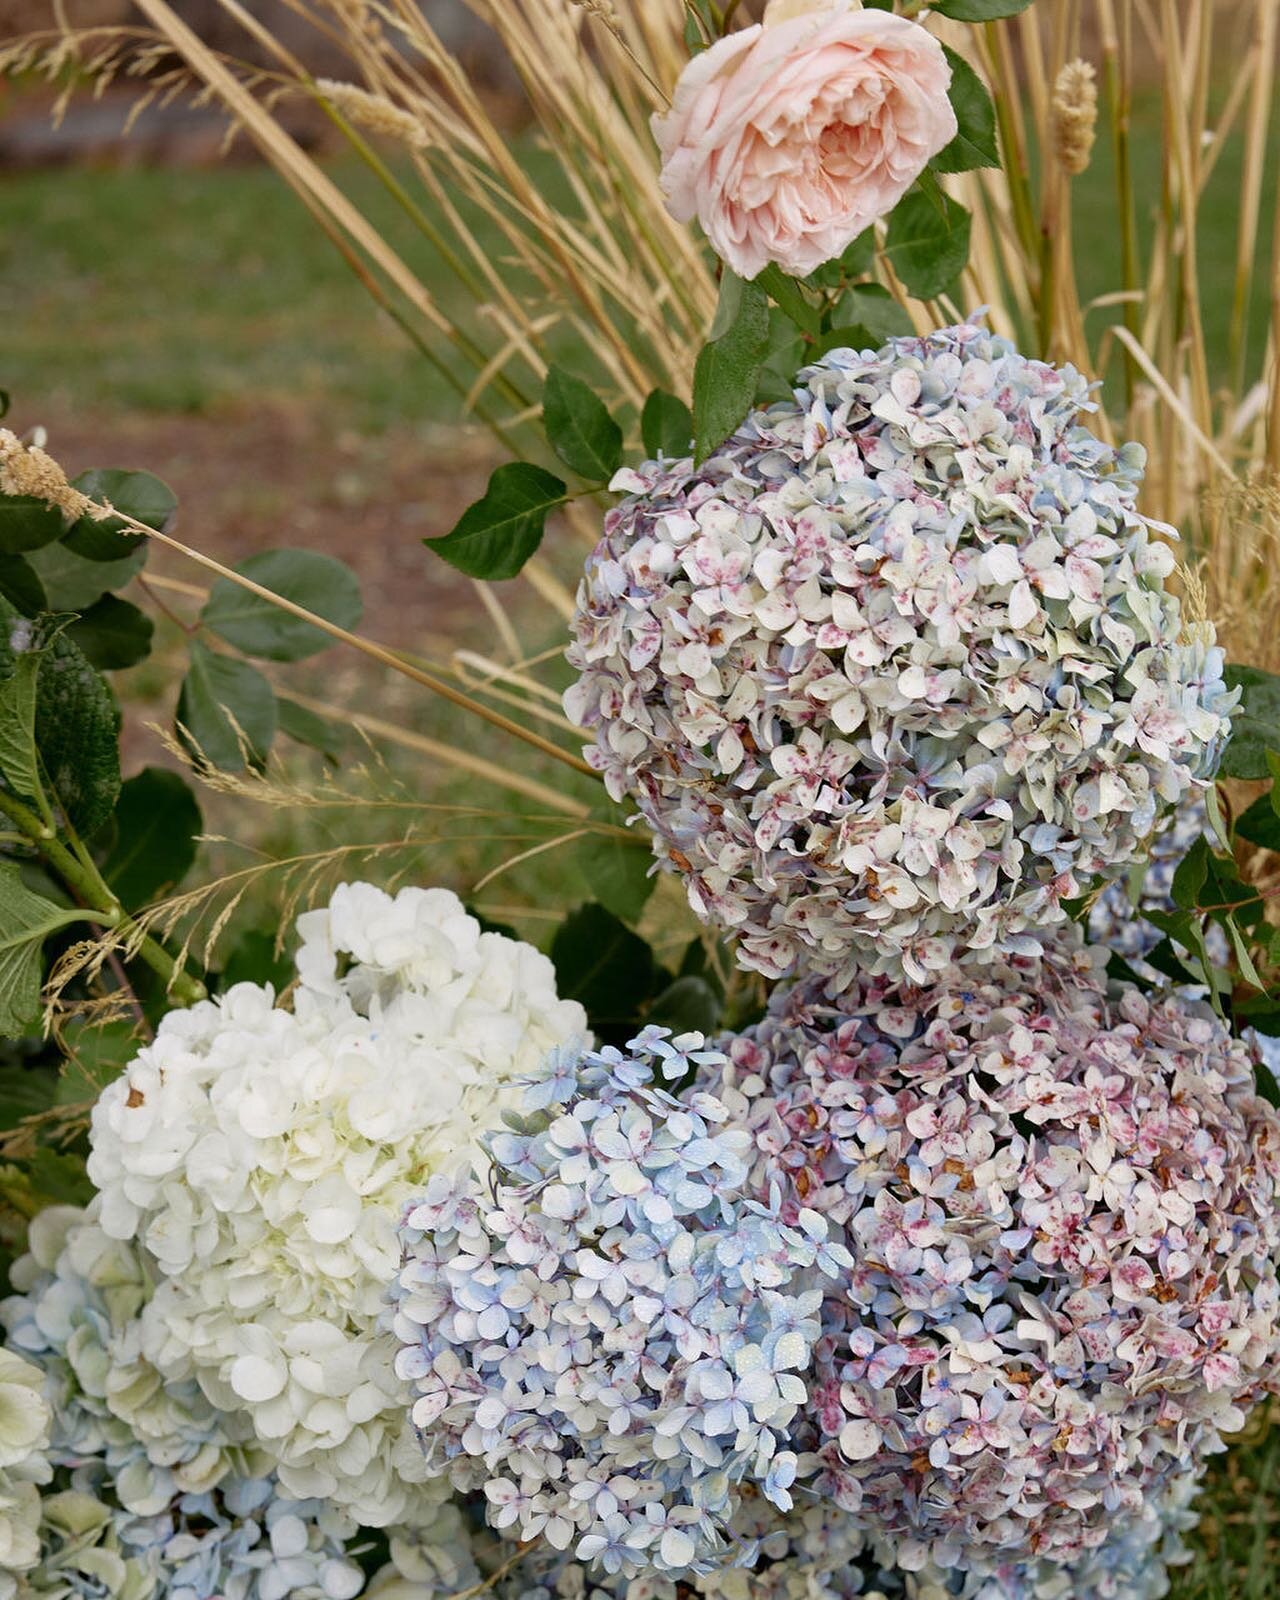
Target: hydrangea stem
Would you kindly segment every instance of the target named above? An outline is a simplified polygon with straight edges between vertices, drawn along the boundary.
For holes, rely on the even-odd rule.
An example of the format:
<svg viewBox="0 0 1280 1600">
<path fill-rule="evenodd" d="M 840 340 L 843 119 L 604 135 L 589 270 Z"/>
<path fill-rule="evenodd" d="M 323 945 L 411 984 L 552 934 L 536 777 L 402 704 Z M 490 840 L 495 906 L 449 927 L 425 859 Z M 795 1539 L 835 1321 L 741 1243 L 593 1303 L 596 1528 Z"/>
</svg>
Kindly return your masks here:
<svg viewBox="0 0 1280 1600">
<path fill-rule="evenodd" d="M 117 927 L 127 920 L 128 914 L 86 853 L 79 855 L 69 848 L 37 813 L 9 794 L 0 791 L 0 810 L 39 851 L 53 870 L 80 902 L 85 911 L 109 927 Z M 182 969 L 165 948 L 150 935 L 145 935 L 137 947 L 135 954 L 163 980 L 170 995 L 179 1005 L 188 1005 L 206 997 L 207 991 L 200 981 Z"/>
</svg>

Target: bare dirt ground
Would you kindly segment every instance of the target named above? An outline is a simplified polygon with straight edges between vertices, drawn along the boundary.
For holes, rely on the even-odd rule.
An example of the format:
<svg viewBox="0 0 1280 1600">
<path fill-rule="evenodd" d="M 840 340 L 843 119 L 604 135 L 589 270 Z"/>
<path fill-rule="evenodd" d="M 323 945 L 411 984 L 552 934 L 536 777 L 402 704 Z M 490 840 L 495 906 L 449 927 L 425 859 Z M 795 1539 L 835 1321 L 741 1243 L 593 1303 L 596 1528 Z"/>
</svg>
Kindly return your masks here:
<svg viewBox="0 0 1280 1600">
<path fill-rule="evenodd" d="M 448 531 L 467 504 L 479 496 L 494 461 L 493 446 L 484 433 L 460 428 L 397 429 L 375 437 L 331 426 L 323 411 L 264 409 L 242 416 L 115 415 L 55 414 L 42 407 L 39 418 L 49 431 L 50 449 L 70 472 L 104 465 L 143 468 L 168 481 L 180 500 L 174 535 L 228 565 L 262 549 L 294 545 L 324 551 L 347 561 L 361 581 L 366 606 L 363 632 L 383 642 L 437 656 L 473 634 L 484 616 L 469 582 L 423 549 L 422 540 Z M 156 551 L 151 569 L 199 585 L 208 577 L 178 554 Z"/>
</svg>

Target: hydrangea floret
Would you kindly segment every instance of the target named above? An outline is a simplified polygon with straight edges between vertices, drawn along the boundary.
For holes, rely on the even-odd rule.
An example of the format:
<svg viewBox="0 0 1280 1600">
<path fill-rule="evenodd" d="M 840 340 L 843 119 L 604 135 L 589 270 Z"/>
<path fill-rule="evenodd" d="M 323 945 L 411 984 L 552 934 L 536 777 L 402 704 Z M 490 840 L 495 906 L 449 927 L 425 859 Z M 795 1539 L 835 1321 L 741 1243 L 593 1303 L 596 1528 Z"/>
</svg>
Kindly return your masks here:
<svg viewBox="0 0 1280 1600">
<path fill-rule="evenodd" d="M 824 1297 L 807 1434 L 796 1437 L 804 1480 L 889 1540 L 903 1567 L 985 1572 L 1034 1558 L 1071 1566 L 1100 1548 L 1109 1533 L 1140 1520 L 1235 1429 L 1280 1371 L 1280 1117 L 1255 1093 L 1248 1050 L 1202 1004 L 1170 991 L 1149 998 L 1127 984 L 1109 990 L 1070 960 L 952 975 L 926 988 L 860 975 L 839 993 L 812 979 L 776 996 L 764 1021 L 733 1042 L 721 1081 L 707 1085 L 753 1135 L 755 1193 L 784 1184 L 783 1220 L 813 1209 L 833 1226 L 855 1264 Z"/>
<path fill-rule="evenodd" d="M 53 1484 L 42 1500 L 34 1488 L 33 1550 L 27 1550 L 20 1597 L 146 1600 L 155 1595 L 177 1600 L 281 1600 L 288 1594 L 319 1600 L 354 1600 L 364 1576 L 343 1550 L 357 1526 L 350 1517 L 323 1503 L 288 1497 L 265 1471 L 262 1452 L 245 1444 L 252 1436 L 247 1415 L 218 1413 L 192 1378 L 157 1372 L 141 1350 L 142 1319 L 152 1285 L 138 1249 L 107 1237 L 90 1213 L 53 1206 L 34 1219 L 29 1232 L 30 1253 L 15 1263 L 10 1277 L 20 1291 L 0 1305 L 10 1347 L 0 1358 L 33 1373 L 46 1424 L 43 1469 L 35 1481 Z M 12 1351 L 31 1356 L 30 1368 Z"/>
<path fill-rule="evenodd" d="M 100 1227 L 114 1239 L 137 1238 L 162 1276 L 142 1317 L 145 1353 L 165 1372 L 189 1371 L 221 1412 L 245 1409 L 288 1494 L 330 1500 L 371 1527 L 403 1522 L 437 1496 L 408 1423 L 406 1390 L 392 1370 L 395 1345 L 386 1323 L 385 1288 L 400 1262 L 396 1231 L 404 1206 L 432 1176 L 463 1164 L 548 1051 L 584 1030 L 582 1008 L 557 998 L 551 962 L 527 945 L 480 928 L 447 891 L 407 889 L 394 897 L 358 883 L 338 888 L 328 909 L 301 918 L 302 947 L 292 1012 L 279 1007 L 270 988 L 241 983 L 217 1000 L 166 1015 L 153 1041 L 105 1091 L 93 1113 L 89 1173 L 100 1191 Z"/>
<path fill-rule="evenodd" d="M 1081 425 L 1092 404 L 1083 377 L 1025 357 L 973 321 L 870 351 L 835 350 L 797 376 L 793 399 L 754 412 L 705 464 L 659 458 L 614 479 L 628 497 L 610 513 L 580 589 L 570 659 L 580 676 L 564 699 L 569 716 L 595 737 L 587 753 L 616 799 L 630 794 L 655 834 L 659 859 L 682 874 L 695 912 L 738 933 L 742 964 L 775 978 L 798 968 L 836 974 L 854 965 L 920 981 L 952 964 L 1037 952 L 1042 931 L 1066 919 L 1063 903 L 1139 859 L 1159 816 L 1210 773 L 1229 726 L 1222 656 L 1207 625 L 1188 626 L 1164 584 L 1175 558 L 1135 505 L 1144 459 L 1136 444 L 1114 450 Z"/>
<path fill-rule="evenodd" d="M 743 1194 L 751 1143 L 744 1129 L 726 1129 L 723 1104 L 698 1090 L 676 1097 L 660 1081 L 683 1074 L 692 1052 L 708 1067 L 719 1059 L 693 1034 L 673 1050 L 665 1030 L 649 1029 L 622 1051 L 585 1052 L 571 1072 L 562 1053 L 551 1075 L 529 1092 L 533 1124 L 492 1138 L 493 1167 L 482 1177 L 437 1175 L 405 1218 L 405 1261 L 395 1289 L 399 1372 L 418 1394 L 412 1413 L 427 1450 L 459 1489 L 483 1488 L 493 1526 L 523 1541 L 539 1536 L 607 1574 L 688 1574 L 711 1565 L 744 1484 L 756 1485 L 777 1506 L 788 1507 L 797 1460 L 786 1444 L 807 1394 L 803 1378 L 818 1331 L 821 1277 L 847 1267 L 848 1253 L 827 1241 L 824 1220 L 806 1209 L 781 1226 L 767 1191 L 756 1201 Z"/>
<path fill-rule="evenodd" d="M 51 1412 L 43 1393 L 43 1374 L 40 1368 L 7 1348 L 0 1351 L 0 1600 L 12 1600 L 20 1576 L 30 1570 L 39 1560 L 40 1486 L 50 1480 L 51 1472 L 47 1457 Z"/>
</svg>

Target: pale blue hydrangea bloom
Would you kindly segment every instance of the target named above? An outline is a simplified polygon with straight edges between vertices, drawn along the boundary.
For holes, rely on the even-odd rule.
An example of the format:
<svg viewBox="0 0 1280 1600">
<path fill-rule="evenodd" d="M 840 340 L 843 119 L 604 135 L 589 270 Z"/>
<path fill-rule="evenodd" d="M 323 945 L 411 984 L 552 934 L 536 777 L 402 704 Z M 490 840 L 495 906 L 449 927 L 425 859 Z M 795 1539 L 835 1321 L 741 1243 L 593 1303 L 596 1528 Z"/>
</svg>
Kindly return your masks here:
<svg viewBox="0 0 1280 1600">
<path fill-rule="evenodd" d="M 460 1489 L 483 1488 L 493 1526 L 523 1540 L 540 1537 L 610 1575 L 685 1574 L 708 1570 L 748 1483 L 786 1510 L 797 1465 L 787 1446 L 789 1429 L 808 1396 L 803 1378 L 817 1333 L 821 1275 L 850 1264 L 815 1212 L 783 1226 L 774 1200 L 745 1197 L 749 1135 L 725 1126 L 725 1107 L 696 1088 L 677 1097 L 654 1082 L 678 1059 L 719 1064 L 701 1037 L 649 1030 L 626 1049 L 583 1053 L 572 1075 L 561 1058 L 534 1103 L 549 1101 L 539 1125 L 492 1139 L 493 1169 L 482 1178 L 436 1176 L 404 1222 L 404 1265 L 394 1288 L 399 1373 L 415 1388 L 414 1418 L 428 1452 Z"/>
</svg>

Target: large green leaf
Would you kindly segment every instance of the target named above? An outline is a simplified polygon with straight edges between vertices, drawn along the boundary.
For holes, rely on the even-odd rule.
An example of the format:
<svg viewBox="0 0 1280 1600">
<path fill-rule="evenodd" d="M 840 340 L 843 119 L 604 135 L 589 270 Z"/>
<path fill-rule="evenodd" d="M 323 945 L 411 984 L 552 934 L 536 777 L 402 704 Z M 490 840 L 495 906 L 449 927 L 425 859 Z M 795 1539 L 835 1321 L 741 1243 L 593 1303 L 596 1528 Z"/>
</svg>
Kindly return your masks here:
<svg viewBox="0 0 1280 1600">
<path fill-rule="evenodd" d="M 592 1028 L 608 1038 L 616 1038 L 635 1025 L 640 1009 L 653 991 L 657 971 L 649 945 L 602 905 L 593 903 L 582 906 L 568 916 L 555 933 L 551 951 L 560 995 L 583 1004 Z"/>
<path fill-rule="evenodd" d="M 672 1029 L 676 1034 L 696 1030 L 710 1037 L 720 1027 L 723 1011 L 723 1000 L 705 977 L 689 974 L 678 977 L 652 1001 L 643 1021 Z"/>
<path fill-rule="evenodd" d="M 63 534 L 65 523 L 62 511 L 33 496 L 0 494 L 0 554 L 18 554 L 33 551 L 58 540 Z"/>
<path fill-rule="evenodd" d="M 543 469 L 523 461 L 502 465 L 492 475 L 485 495 L 467 509 L 448 535 L 423 541 L 428 548 L 468 576 L 496 580 L 515 577 L 542 541 L 547 514 L 566 499 L 566 483 Z"/>
<path fill-rule="evenodd" d="M 696 359 L 693 387 L 693 412 L 696 447 L 694 460 L 700 465 L 741 423 L 754 403 L 760 371 L 770 340 L 769 298 L 758 284 L 746 282 L 726 269 L 722 280 L 718 308 L 710 339 Z"/>
<path fill-rule="evenodd" d="M 49 609 L 56 612 L 83 611 L 95 604 L 104 594 L 120 589 L 142 570 L 148 554 L 147 544 L 144 540 L 133 553 L 119 560 L 107 561 L 89 560 L 73 551 L 62 541 L 31 553 L 28 560 L 44 588 Z"/>
<path fill-rule="evenodd" d="M 931 190 L 917 189 L 908 194 L 891 213 L 884 251 L 910 295 L 929 300 L 949 289 L 963 270 L 968 260 L 971 220 L 968 210 L 934 186 Z"/>
<path fill-rule="evenodd" d="M 330 719 L 321 716 L 283 696 L 277 696 L 278 730 L 289 738 L 321 753 L 326 760 L 336 764 L 340 760 L 346 745 L 346 729 Z"/>
<path fill-rule="evenodd" d="M 1277 810 L 1277 791 L 1273 786 L 1273 790 L 1255 800 L 1236 820 L 1234 833 L 1248 842 L 1269 850 L 1280 852 L 1280 814 Z"/>
<path fill-rule="evenodd" d="M 932 8 L 941 15 L 959 21 L 980 23 L 996 20 L 1018 14 L 1029 7 L 1031 0 L 932 0 Z"/>
<path fill-rule="evenodd" d="M 821 311 L 805 295 L 799 282 L 786 274 L 775 264 L 766 268 L 755 281 L 772 299 L 796 327 L 813 336 L 821 332 Z"/>
<path fill-rule="evenodd" d="M 277 727 L 275 696 L 268 681 L 249 663 L 211 651 L 198 640 L 191 641 L 190 664 L 179 698 L 177 718 L 194 750 L 214 767 L 229 771 L 243 771 L 247 754 L 256 766 L 265 760 Z"/>
<path fill-rule="evenodd" d="M 83 912 L 62 908 L 27 889 L 15 864 L 0 864 L 0 1036 L 10 1037 L 20 1032 L 39 1012 L 41 981 L 41 955 L 44 938 L 62 928 L 85 919 Z"/>
<path fill-rule="evenodd" d="M 617 834 L 591 833 L 575 851 L 575 864 L 584 887 L 609 911 L 626 922 L 633 923 L 638 920 L 655 886 L 656 880 L 652 875 L 653 857 L 645 835 L 628 833 L 625 838 Z M 613 812 L 606 818 L 611 824 L 620 825 L 625 818 L 622 812 Z"/>
<path fill-rule="evenodd" d="M 1224 777 L 1259 781 L 1271 775 L 1266 752 L 1280 753 L 1280 677 L 1257 668 L 1228 664 L 1224 675 L 1228 686 L 1242 689 L 1241 704 L 1231 717 L 1231 736 L 1223 754 L 1220 771 Z"/>
<path fill-rule="evenodd" d="M 647 398 L 641 414 L 641 432 L 645 451 L 651 457 L 662 455 L 672 460 L 688 456 L 692 449 L 693 427 L 692 415 L 688 406 L 679 398 L 660 389 L 654 389 Z"/>
<path fill-rule="evenodd" d="M 543 420 L 548 441 L 561 461 L 581 477 L 592 483 L 607 483 L 622 463 L 623 431 L 603 403 L 587 384 L 554 365 L 548 370 L 545 382 Z"/>
<path fill-rule="evenodd" d="M 882 285 L 875 283 L 863 283 L 850 286 L 838 299 L 833 314 L 833 321 L 865 328 L 877 346 L 895 336 L 908 335 L 914 330 L 910 316 Z"/>
<path fill-rule="evenodd" d="M 0 555 L 0 595 L 25 615 L 30 617 L 46 609 L 48 605 L 43 586 L 32 565 L 21 555 Z"/>
<path fill-rule="evenodd" d="M 944 52 L 952 71 L 952 79 L 949 96 L 958 124 L 957 136 L 930 162 L 934 170 L 945 173 L 957 173 L 985 167 L 996 167 L 1000 165 L 994 104 L 985 85 L 967 61 L 945 45 Z"/>
<path fill-rule="evenodd" d="M 16 796 L 33 801 L 42 791 L 36 749 L 35 725 L 39 669 L 49 639 L 44 623 L 23 620 L 7 602 L 0 602 L 0 777 Z"/>
<path fill-rule="evenodd" d="M 874 228 L 868 228 L 851 243 L 840 257 L 817 268 L 808 281 L 823 288 L 835 288 L 863 277 L 870 271 L 875 257 L 876 241 Z"/>
<path fill-rule="evenodd" d="M 194 793 L 178 773 L 149 766 L 123 784 L 115 812 L 116 838 L 101 868 L 103 876 L 124 905 L 133 911 L 156 899 L 178 884 L 193 864 L 197 851 L 196 837 L 202 829 L 202 816 Z"/>
<path fill-rule="evenodd" d="M 305 658 L 334 643 L 330 635 L 228 579 L 217 580 L 201 613 L 201 620 L 227 642 L 247 654 L 276 661 L 289 662 Z M 235 571 L 263 588 L 344 629 L 354 628 L 362 613 L 362 602 L 355 574 L 337 558 L 309 550 L 278 549 L 259 553 L 237 564 Z"/>
<path fill-rule="evenodd" d="M 120 710 L 108 686 L 75 642 L 64 633 L 55 638 L 42 659 L 39 672 L 35 735 L 41 767 L 54 796 L 75 828 L 88 838 L 110 818 L 120 791 L 119 744 Z"/>
<path fill-rule="evenodd" d="M 75 486 L 98 504 L 111 504 L 123 514 L 161 532 L 170 524 L 177 507 L 176 497 L 167 484 L 147 472 L 119 469 L 91 469 L 75 479 Z M 114 561 L 130 555 L 147 536 L 130 532 L 120 518 L 112 517 L 97 520 L 87 515 L 74 523 L 64 542 L 76 553 L 90 560 Z"/>
<path fill-rule="evenodd" d="M 93 666 L 101 670 L 120 670 L 134 665 L 149 655 L 154 631 L 153 621 L 134 604 L 107 593 L 70 625 L 66 633 L 81 649 Z"/>
</svg>

